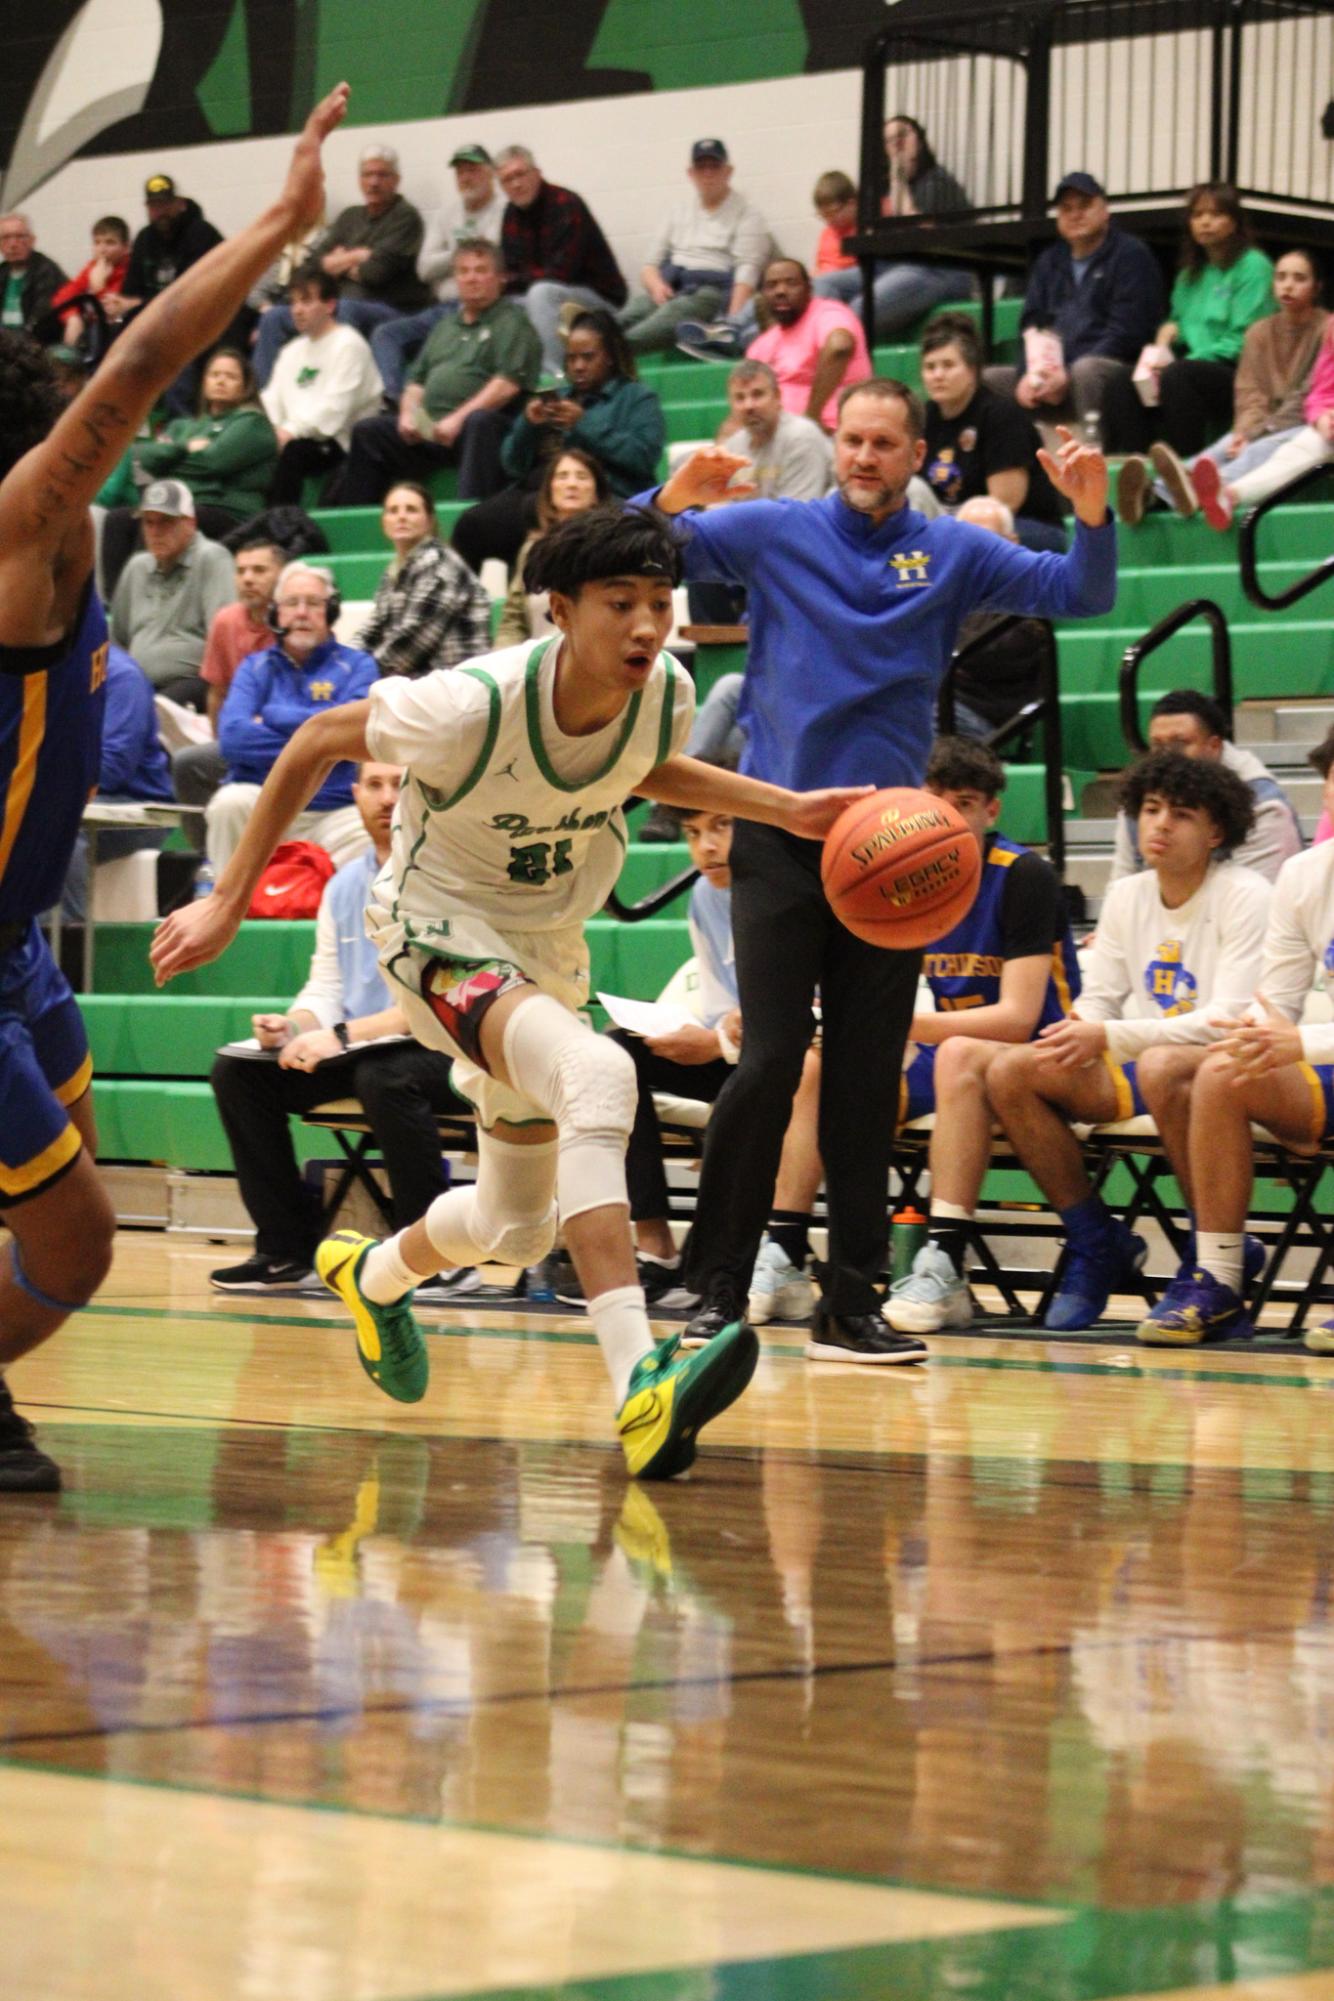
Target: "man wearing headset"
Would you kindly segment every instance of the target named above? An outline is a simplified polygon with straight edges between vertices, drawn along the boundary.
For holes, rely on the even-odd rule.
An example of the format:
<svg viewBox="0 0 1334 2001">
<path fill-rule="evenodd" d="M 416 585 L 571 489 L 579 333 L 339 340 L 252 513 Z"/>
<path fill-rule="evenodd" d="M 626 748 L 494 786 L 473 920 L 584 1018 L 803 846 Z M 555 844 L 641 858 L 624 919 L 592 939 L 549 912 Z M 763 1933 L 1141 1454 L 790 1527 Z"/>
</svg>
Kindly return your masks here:
<svg viewBox="0 0 1334 2001">
<path fill-rule="evenodd" d="M 240 663 L 218 718 L 218 743 L 227 768 L 227 777 L 206 808 L 206 849 L 210 867 L 220 873 L 236 847 L 267 774 L 292 735 L 311 716 L 364 697 L 380 674 L 371 655 L 337 641 L 332 631 L 341 608 L 332 572 L 299 561 L 288 564 L 280 575 L 268 618 L 275 639 Z M 354 765 L 341 761 L 288 830 L 288 837 L 312 841 L 325 848 L 339 868 L 367 845 L 367 832 L 353 800 Z"/>
</svg>

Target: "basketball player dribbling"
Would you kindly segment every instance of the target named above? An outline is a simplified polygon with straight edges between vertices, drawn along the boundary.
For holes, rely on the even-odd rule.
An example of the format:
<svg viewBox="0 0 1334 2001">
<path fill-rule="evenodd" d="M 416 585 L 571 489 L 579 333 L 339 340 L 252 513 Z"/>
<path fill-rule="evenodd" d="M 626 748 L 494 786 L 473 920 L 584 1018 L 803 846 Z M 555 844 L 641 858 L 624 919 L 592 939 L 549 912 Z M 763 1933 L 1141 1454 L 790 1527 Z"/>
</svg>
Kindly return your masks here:
<svg viewBox="0 0 1334 2001">
<path fill-rule="evenodd" d="M 96 1171 L 90 1054 L 78 1007 L 37 926 L 37 916 L 59 902 L 84 805 L 98 783 L 108 629 L 93 582 L 94 538 L 88 503 L 125 452 L 160 392 L 220 335 L 274 256 L 324 212 L 321 143 L 344 116 L 349 91 L 341 84 L 312 112 L 299 139 L 282 193 L 255 221 L 195 264 L 125 329 L 74 403 L 63 408 L 43 352 L 25 338 L 0 331 L 0 1105 L 0 1216 L 12 1235 L 0 1259 L 0 1492 L 58 1490 L 60 1472 L 15 1408 L 2 1371 L 49 1337 L 98 1291 L 111 1262 L 115 1215 Z"/>
<path fill-rule="evenodd" d="M 303 723 L 272 768 L 242 840 L 212 895 L 165 919 L 151 953 L 159 981 L 213 959 L 232 938 L 273 847 L 336 760 L 373 758 L 406 767 L 389 860 L 372 889 L 368 923 L 393 993 L 418 1039 L 455 1057 L 454 1084 L 478 1110 L 477 1183 L 438 1196 L 421 1220 L 382 1244 L 343 1231 L 318 1248 L 316 1269 L 352 1312 L 362 1367 L 387 1395 L 417 1402 L 427 1387 L 427 1349 L 410 1310 L 414 1286 L 448 1265 L 535 1264 L 553 1244 L 558 1213 L 611 1383 L 617 1431 L 633 1476 L 666 1479 L 690 1467 L 698 1430 L 732 1403 L 749 1382 L 758 1352 L 755 1334 L 738 1314 L 695 1353 L 653 1338 L 634 1258 L 624 1160 L 638 1093 L 629 1055 L 582 1020 L 590 963 L 582 924 L 605 903 L 625 856 L 623 802 L 632 792 L 689 809 L 753 817 L 815 842 L 864 787 L 798 792 L 725 772 L 678 754 L 693 721 L 693 684 L 664 651 L 681 562 L 668 525 L 654 512 L 599 507 L 562 523 L 539 541 L 524 570 L 528 589 L 549 592 L 556 639 L 514 647 L 417 680 L 387 676 L 361 700 Z"/>
</svg>

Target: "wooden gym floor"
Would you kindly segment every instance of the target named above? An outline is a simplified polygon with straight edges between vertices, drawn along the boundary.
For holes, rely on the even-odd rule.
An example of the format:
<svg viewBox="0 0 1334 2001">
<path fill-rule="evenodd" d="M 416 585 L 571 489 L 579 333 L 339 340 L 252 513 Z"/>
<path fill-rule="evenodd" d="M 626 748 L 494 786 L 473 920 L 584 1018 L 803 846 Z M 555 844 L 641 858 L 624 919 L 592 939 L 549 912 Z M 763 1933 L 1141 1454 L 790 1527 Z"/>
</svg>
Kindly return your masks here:
<svg viewBox="0 0 1334 2001">
<path fill-rule="evenodd" d="M 762 1366 L 744 1401 L 713 1429 L 692 1480 L 662 1489 L 629 1486 L 610 1436 L 605 1379 L 582 1319 L 431 1311 L 432 1388 L 421 1407 L 392 1406 L 364 1379 L 334 1301 L 217 1299 L 205 1282 L 217 1251 L 125 1234 L 110 1283 L 93 1309 L 11 1378 L 66 1473 L 64 1495 L 0 1502 L 0 1992 L 24 2001 L 834 2001 L 1101 2001 L 1141 1995 L 1299 2001 L 1334 1996 L 1334 1360 L 952 1338 L 922 1371 L 810 1367 L 795 1329 L 766 1330 Z"/>
</svg>

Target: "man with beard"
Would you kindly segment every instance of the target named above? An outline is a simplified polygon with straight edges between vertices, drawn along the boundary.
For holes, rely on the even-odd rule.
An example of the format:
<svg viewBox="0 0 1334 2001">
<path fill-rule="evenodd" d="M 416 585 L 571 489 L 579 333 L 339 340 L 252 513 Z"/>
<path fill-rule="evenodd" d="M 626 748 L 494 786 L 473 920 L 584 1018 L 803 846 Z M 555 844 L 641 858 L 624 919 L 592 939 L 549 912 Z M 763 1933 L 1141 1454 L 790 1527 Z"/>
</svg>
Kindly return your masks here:
<svg viewBox="0 0 1334 2001">
<path fill-rule="evenodd" d="M 674 516 L 703 507 L 679 528 L 688 579 L 713 578 L 747 588 L 751 645 L 738 719 L 747 733 L 743 770 L 784 785 L 921 786 L 932 736 L 935 696 L 963 619 L 981 604 L 1031 617 L 1089 616 L 1110 608 L 1115 600 L 1116 558 L 1103 456 L 1065 433 L 1058 457 L 1042 452 L 1045 471 L 1074 508 L 1077 524 L 1070 554 L 1033 554 L 979 528 L 943 517 L 928 522 L 907 503 L 908 482 L 925 458 L 923 406 L 903 382 L 877 377 L 843 392 L 834 443 L 836 490 L 822 499 L 714 507 L 746 462 L 717 446 L 703 449 L 643 502 Z M 685 1277 L 703 1303 L 684 1338 L 701 1341 L 744 1308 L 793 1098 L 812 1031 L 811 1002 L 818 986 L 822 1003 L 823 1063 L 819 1132 L 829 1203 L 829 1253 L 808 1351 L 816 1359 L 877 1363 L 921 1360 L 923 1344 L 886 1327 L 875 1287 L 887 1240 L 887 1182 L 903 1050 L 914 1007 L 921 953 L 868 946 L 841 927 L 821 891 L 819 846 L 738 822 L 733 849 L 733 928 L 744 1036 L 740 1059 L 711 1116 Z"/>
<path fill-rule="evenodd" d="M 838 392 L 870 377 L 872 370 L 864 332 L 856 314 L 842 302 L 814 296 L 806 267 L 795 258 L 773 258 L 764 269 L 761 293 L 771 324 L 746 346 L 746 358 L 769 364 L 777 378 L 783 409 L 833 430 L 837 419 Z M 677 345 L 698 358 L 731 358 L 740 344 L 739 322 L 719 322 L 708 328 L 683 321 Z"/>
</svg>

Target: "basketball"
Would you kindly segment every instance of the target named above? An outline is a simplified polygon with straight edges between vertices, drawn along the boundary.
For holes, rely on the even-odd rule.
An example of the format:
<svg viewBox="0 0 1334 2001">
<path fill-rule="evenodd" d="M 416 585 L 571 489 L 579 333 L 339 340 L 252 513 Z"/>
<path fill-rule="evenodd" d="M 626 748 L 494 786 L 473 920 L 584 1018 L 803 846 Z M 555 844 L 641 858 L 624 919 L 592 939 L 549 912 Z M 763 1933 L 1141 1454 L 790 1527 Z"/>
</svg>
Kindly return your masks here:
<svg viewBox="0 0 1334 2001">
<path fill-rule="evenodd" d="M 980 845 L 956 808 L 929 792 L 912 788 L 888 788 L 847 807 L 825 837 L 822 860 L 822 882 L 828 902 L 847 930 L 867 942 L 894 950 L 916 949 L 939 939 L 965 916 L 976 895 L 981 869 Z"/>
</svg>

